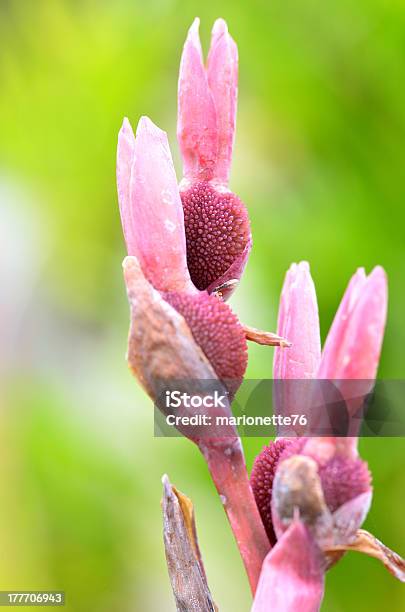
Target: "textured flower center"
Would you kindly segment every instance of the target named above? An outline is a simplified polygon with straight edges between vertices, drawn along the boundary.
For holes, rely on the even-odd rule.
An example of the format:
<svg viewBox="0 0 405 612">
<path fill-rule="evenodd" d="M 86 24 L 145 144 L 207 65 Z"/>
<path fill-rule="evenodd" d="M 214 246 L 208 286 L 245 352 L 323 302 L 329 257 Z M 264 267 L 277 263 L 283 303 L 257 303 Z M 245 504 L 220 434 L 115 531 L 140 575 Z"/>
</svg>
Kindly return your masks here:
<svg viewBox="0 0 405 612">
<path fill-rule="evenodd" d="M 250 481 L 252 489 L 262 520 L 264 526 L 270 542 L 273 546 L 276 542 L 276 536 L 273 528 L 271 510 L 272 489 L 276 468 L 279 460 L 284 451 L 291 442 L 285 439 L 281 439 L 274 442 L 270 442 L 269 446 L 264 447 L 262 451 L 256 458 L 252 469 Z"/>
<path fill-rule="evenodd" d="M 184 318 L 189 326 L 195 340 L 201 348 L 213 367 L 219 379 L 223 381 L 230 390 L 235 391 L 242 380 L 247 364 L 247 346 L 244 332 L 237 318 L 228 305 L 217 298 L 204 292 L 198 295 L 191 295 L 175 293 L 166 293 L 164 297 Z"/>
<path fill-rule="evenodd" d="M 318 471 L 326 504 L 331 512 L 335 512 L 343 504 L 370 490 L 371 482 L 371 476 L 366 463 L 360 459 L 351 459 L 342 455 L 336 455 L 322 465 L 318 465 Z M 305 437 L 294 440 L 281 439 L 275 442 L 271 442 L 256 458 L 251 475 L 251 485 L 262 520 L 270 540 L 273 544 L 276 540 L 272 523 L 271 506 L 272 490 L 275 473 L 280 462 L 294 455 L 300 454 L 306 441 Z"/>
<path fill-rule="evenodd" d="M 218 192 L 209 182 L 198 182 L 181 194 L 184 212 L 188 267 L 192 281 L 198 289 L 204 290 L 221 277 L 242 253 L 249 239 L 250 229 L 247 211 L 244 205 L 238 197 L 230 192 L 224 193 Z"/>
<path fill-rule="evenodd" d="M 340 506 L 357 496 L 369 490 L 371 485 L 371 476 L 366 462 L 360 459 L 352 460 L 345 457 L 336 456 L 325 465 L 318 468 L 326 503 L 329 508 L 332 512 L 336 511 Z"/>
</svg>

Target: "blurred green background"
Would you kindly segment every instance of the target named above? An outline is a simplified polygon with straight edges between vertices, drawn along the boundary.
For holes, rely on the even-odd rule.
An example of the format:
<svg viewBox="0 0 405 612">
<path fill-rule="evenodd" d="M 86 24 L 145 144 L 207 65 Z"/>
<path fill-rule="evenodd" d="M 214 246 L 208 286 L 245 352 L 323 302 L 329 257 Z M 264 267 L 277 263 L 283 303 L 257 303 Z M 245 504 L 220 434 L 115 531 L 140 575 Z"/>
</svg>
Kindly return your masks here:
<svg viewBox="0 0 405 612">
<path fill-rule="evenodd" d="M 168 132 L 180 177 L 180 166 L 175 136 L 177 71 L 185 33 L 195 15 L 202 17 L 201 37 L 206 50 L 213 19 L 224 16 L 240 50 L 240 77 L 238 126 L 231 185 L 249 207 L 255 246 L 243 281 L 231 304 L 246 323 L 275 330 L 278 298 L 285 271 L 293 260 L 309 259 L 317 288 L 324 337 L 346 284 L 356 266 L 382 264 L 390 275 L 390 310 L 380 375 L 389 378 L 404 377 L 405 331 L 404 247 L 405 87 L 405 6 L 400 1 L 240 1 L 113 0 L 1 0 L 0 11 L 0 363 L 2 378 L 0 405 L 0 589 L 65 589 L 68 610 L 80 612 L 175 610 L 161 546 L 160 479 L 164 472 L 194 501 L 201 546 L 211 588 L 221 611 L 248 611 L 250 591 L 222 509 L 197 450 L 186 440 L 153 438 L 152 407 L 126 369 L 125 357 L 128 310 L 120 268 L 124 250 L 115 189 L 115 155 L 117 135 L 124 114 L 135 124 L 143 113 Z M 366 527 L 391 547 L 405 554 L 404 503 L 404 440 L 361 440 L 361 450 L 373 470 L 375 497 Z M 324 611 L 405 610 L 405 589 L 375 561 L 352 553 L 328 574 Z M 272 348 L 250 346 L 249 377 L 271 377 Z M 250 439 L 244 442 L 249 466 L 266 440 Z"/>
</svg>

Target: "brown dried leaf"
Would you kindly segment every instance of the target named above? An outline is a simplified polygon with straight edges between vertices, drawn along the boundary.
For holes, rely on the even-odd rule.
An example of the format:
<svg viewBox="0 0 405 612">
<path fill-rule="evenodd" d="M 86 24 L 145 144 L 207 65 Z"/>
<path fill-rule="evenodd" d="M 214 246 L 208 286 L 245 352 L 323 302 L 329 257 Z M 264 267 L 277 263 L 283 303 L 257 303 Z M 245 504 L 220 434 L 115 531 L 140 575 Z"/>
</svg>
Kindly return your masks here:
<svg viewBox="0 0 405 612">
<path fill-rule="evenodd" d="M 191 500 L 172 486 L 166 474 L 162 479 L 163 485 L 163 498 L 162 502 L 163 516 L 163 530 L 165 549 L 168 569 L 178 612 L 217 612 L 217 608 L 214 603 L 208 587 L 197 539 L 193 506 Z"/>
<path fill-rule="evenodd" d="M 189 539 L 193 549 L 195 556 L 199 563 L 202 572 L 206 580 L 206 576 L 199 547 L 196 529 L 194 509 L 192 501 L 185 495 L 179 491 L 176 487 L 172 485 L 173 491 L 177 497 L 180 505 Z"/>
<path fill-rule="evenodd" d="M 318 544 L 322 548 L 324 544 L 331 542 L 333 533 L 333 521 L 332 516 L 326 504 L 316 463 L 312 458 L 301 455 L 294 455 L 290 458 L 283 460 L 277 469 L 273 485 L 273 504 L 277 515 L 285 527 L 291 523 L 298 516 L 311 530 Z M 275 523 L 276 530 L 277 534 L 277 523 Z"/>
<path fill-rule="evenodd" d="M 375 558 L 382 562 L 392 575 L 402 582 L 405 582 L 405 560 L 386 546 L 371 534 L 363 529 L 358 530 L 354 539 L 349 543 L 335 546 L 328 548 L 325 552 L 335 553 L 341 551 L 355 551 L 363 553 Z"/>
<path fill-rule="evenodd" d="M 272 332 L 269 332 L 252 327 L 247 325 L 243 325 L 243 329 L 245 333 L 246 339 L 262 345 L 274 346 L 287 347 L 291 347 L 291 342 L 284 338 Z"/>
<path fill-rule="evenodd" d="M 136 257 L 125 257 L 123 264 L 124 274 L 131 311 L 131 321 L 129 334 L 127 359 L 131 369 L 151 398 L 155 401 L 161 391 L 159 387 L 159 381 L 186 379 L 213 379 L 217 378 L 211 366 L 200 347 L 195 342 L 191 332 L 183 317 L 167 303 L 145 278 Z"/>
</svg>

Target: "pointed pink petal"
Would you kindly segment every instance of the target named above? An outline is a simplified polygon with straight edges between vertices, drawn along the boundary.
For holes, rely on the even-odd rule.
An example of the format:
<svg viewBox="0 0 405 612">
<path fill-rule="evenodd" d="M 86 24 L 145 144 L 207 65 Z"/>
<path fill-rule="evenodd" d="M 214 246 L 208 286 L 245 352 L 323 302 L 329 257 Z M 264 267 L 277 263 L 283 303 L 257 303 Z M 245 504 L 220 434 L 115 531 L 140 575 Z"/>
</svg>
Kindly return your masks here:
<svg viewBox="0 0 405 612">
<path fill-rule="evenodd" d="M 357 436 L 362 422 L 356 416 L 363 407 L 365 398 L 372 390 L 377 372 L 385 326 L 388 300 L 386 275 L 382 267 L 376 267 L 367 278 L 363 269 L 358 270 L 351 280 L 340 305 L 327 338 L 322 356 L 318 379 L 334 379 L 336 386 L 345 400 L 348 413 L 352 417 L 346 441 L 347 448 L 351 447 L 353 452 L 357 446 Z"/>
<path fill-rule="evenodd" d="M 355 497 L 338 508 L 333 515 L 333 519 L 335 526 L 335 544 L 347 544 L 352 540 L 356 533 L 363 523 L 368 513 L 372 499 L 372 491 L 370 490 Z"/>
<path fill-rule="evenodd" d="M 318 309 L 315 288 L 310 273 L 309 265 L 306 261 L 298 264 L 292 264 L 286 276 L 281 296 L 278 322 L 277 333 L 292 343 L 292 347 L 286 348 L 275 348 L 273 375 L 274 379 L 306 379 L 315 377 L 319 367 L 321 350 Z"/>
<path fill-rule="evenodd" d="M 208 180 L 212 179 L 217 160 L 218 148 L 218 138 L 215 107 L 212 95 L 209 89 L 206 72 L 203 64 L 201 48 L 198 31 L 200 19 L 196 18 L 191 26 L 185 43 L 181 60 L 178 88 L 178 121 L 177 134 L 183 160 L 183 173 L 186 178 Z"/>
<path fill-rule="evenodd" d="M 130 184 L 131 235 L 128 242 L 131 247 L 130 255 L 135 255 L 139 260 L 144 274 L 156 289 L 162 291 L 196 291 L 190 279 L 186 259 L 186 248 L 183 211 L 174 168 L 166 134 L 156 126 L 146 116 L 139 120 L 134 148 L 134 156 Z"/>
<path fill-rule="evenodd" d="M 133 161 L 135 144 L 135 138 L 130 124 L 127 118 L 125 118 L 118 136 L 117 159 L 116 173 L 117 175 L 117 185 L 119 205 L 122 225 L 128 253 L 135 253 L 135 245 L 131 222 L 130 189 L 130 183 L 131 169 Z"/>
<path fill-rule="evenodd" d="M 319 374 L 319 378 L 342 379 L 354 379 L 373 380 L 376 376 L 383 338 L 387 309 L 387 280 L 384 270 L 380 267 L 376 267 L 368 277 L 364 277 L 361 271 L 356 274 L 350 282 L 329 333 L 323 353 Z"/>
<path fill-rule="evenodd" d="M 299 521 L 295 521 L 281 537 L 274 548 L 268 554 L 263 564 L 258 586 L 251 612 L 304 612 L 317 612 L 320 608 L 324 587 L 324 577 L 322 555 L 305 526 Z"/>
<path fill-rule="evenodd" d="M 323 372 L 327 373 L 334 362 L 336 354 L 339 350 L 340 345 L 348 318 L 366 282 L 367 277 L 364 268 L 359 268 L 352 277 L 346 289 L 338 309 L 323 348 L 322 355 L 322 361 L 319 376 L 321 378 L 328 378 L 328 375 L 322 376 Z"/>
<path fill-rule="evenodd" d="M 232 158 L 236 120 L 238 84 L 238 52 L 236 44 L 229 34 L 226 22 L 222 19 L 218 19 L 215 23 L 213 28 L 207 68 L 209 86 L 213 97 L 217 116 L 218 138 L 218 159 L 214 178 L 227 186 Z"/>
<path fill-rule="evenodd" d="M 274 355 L 273 374 L 275 381 L 273 391 L 275 408 L 278 415 L 290 416 L 299 410 L 300 414 L 311 417 L 311 404 L 314 385 L 311 381 L 315 377 L 319 367 L 321 351 L 319 321 L 317 301 L 314 284 L 310 274 L 309 264 L 305 261 L 298 264 L 292 264 L 286 276 L 281 296 L 280 302 L 277 334 L 290 342 L 292 346 L 284 346 L 276 347 Z M 279 437 L 292 436 L 292 429 L 295 435 L 304 435 L 304 427 L 298 423 L 293 427 L 284 428 L 279 427 L 277 433 Z"/>
</svg>

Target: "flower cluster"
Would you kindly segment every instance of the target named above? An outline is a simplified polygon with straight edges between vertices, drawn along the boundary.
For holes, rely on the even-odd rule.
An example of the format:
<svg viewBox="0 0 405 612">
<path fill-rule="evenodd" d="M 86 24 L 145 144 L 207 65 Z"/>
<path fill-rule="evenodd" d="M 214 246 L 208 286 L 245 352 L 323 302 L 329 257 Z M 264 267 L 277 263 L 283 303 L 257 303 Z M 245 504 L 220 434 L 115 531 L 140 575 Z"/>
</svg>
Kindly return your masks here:
<svg viewBox="0 0 405 612">
<path fill-rule="evenodd" d="M 131 369 L 152 399 L 158 403 L 162 381 L 185 380 L 194 385 L 204 379 L 218 379 L 226 388 L 231 400 L 241 382 L 247 366 L 247 339 L 276 346 L 284 341 L 276 335 L 243 325 L 225 301 L 236 287 L 241 276 L 251 247 L 249 220 L 244 204 L 227 188 L 233 146 L 237 95 L 237 50 L 224 21 L 219 18 L 214 25 L 207 69 L 203 65 L 201 47 L 198 36 L 198 19 L 192 24 L 184 48 L 180 67 L 178 135 L 184 166 L 184 177 L 179 187 L 166 134 L 145 116 L 140 119 L 135 136 L 128 120 L 124 120 L 118 139 L 117 162 L 117 184 L 121 218 L 128 254 L 123 265 L 131 311 L 128 359 Z M 225 508 L 244 561 L 252 589 L 256 588 L 261 566 L 270 546 L 250 487 L 241 444 L 236 432 L 223 438 L 216 430 L 211 438 L 180 430 L 197 444 L 203 454 Z M 229 404 L 223 414 L 231 414 Z"/>
<path fill-rule="evenodd" d="M 119 135 L 117 161 L 117 180 L 121 216 L 128 253 L 138 259 L 143 275 L 171 306 L 183 316 L 196 342 L 203 351 L 220 379 L 241 380 L 246 368 L 247 354 L 245 334 L 235 315 L 223 301 L 233 290 L 242 273 L 251 245 L 248 215 L 244 205 L 227 187 L 234 137 L 237 93 L 237 49 L 223 20 L 218 20 L 214 25 L 207 69 L 203 65 L 201 47 L 198 36 L 198 19 L 189 30 L 180 66 L 178 136 L 184 164 L 184 176 L 179 189 L 166 134 L 145 117 L 140 118 L 135 138 L 129 121 L 125 119 Z"/>
<path fill-rule="evenodd" d="M 244 375 L 247 364 L 247 339 L 276 346 L 273 377 L 278 380 L 334 380 L 351 414 L 358 409 L 346 381 L 363 380 L 363 393 L 369 393 L 376 376 L 385 325 L 387 305 L 387 283 L 384 271 L 377 266 L 368 277 L 360 268 L 348 285 L 322 352 L 321 347 L 316 293 L 307 263 L 293 264 L 287 274 L 281 297 L 277 335 L 243 325 L 225 302 L 242 276 L 252 244 L 248 214 L 243 202 L 228 189 L 236 120 L 238 61 L 237 47 L 222 19 L 215 21 L 207 62 L 204 66 L 196 19 L 189 30 L 181 59 L 178 96 L 178 139 L 183 161 L 183 178 L 178 185 L 166 134 L 146 117 L 141 118 L 134 136 L 129 120 L 125 119 L 118 138 L 117 179 L 120 212 L 128 254 L 123 265 L 131 311 L 128 358 L 131 369 L 154 401 L 159 397 L 161 379 L 219 379 L 229 391 L 230 403 Z M 323 591 L 324 573 L 346 550 L 355 549 L 379 558 L 397 578 L 404 579 L 404 562 L 361 528 L 371 502 L 371 477 L 366 463 L 358 457 L 356 430 L 347 437 L 312 437 L 297 429 L 294 438 L 283 436 L 283 432 L 258 455 L 249 481 L 239 436 L 222 437 L 215 431 L 210 439 L 189 435 L 203 453 L 234 532 L 255 596 L 252 611 L 291 611 L 311 612 L 319 609 Z M 281 413 L 295 407 L 304 409 L 305 399 L 293 384 L 276 393 L 276 409 Z M 165 479 L 166 507 L 177 507 L 177 520 L 182 521 L 176 497 Z M 194 557 L 185 544 L 184 557 Z M 164 522 L 172 529 L 168 515 Z"/>
<path fill-rule="evenodd" d="M 372 495 L 371 476 L 366 463 L 358 456 L 357 437 L 311 437 L 299 436 L 292 438 L 280 437 L 266 446 L 256 459 L 251 473 L 251 483 L 261 516 L 273 548 L 264 563 L 253 610 L 257 612 L 267 611 L 271 600 L 273 610 L 293 610 L 299 605 L 301 609 L 310 611 L 319 609 L 323 593 L 324 572 L 340 558 L 344 551 L 353 548 L 380 558 L 399 579 L 405 579 L 402 559 L 389 564 L 384 546 L 369 534 L 359 531 L 369 509 Z M 333 380 L 346 402 L 349 413 L 356 410 L 358 397 L 352 406 L 349 381 L 359 380 L 363 398 L 371 389 L 376 375 L 383 337 L 387 310 L 387 278 L 382 268 L 376 267 L 368 277 L 362 268 L 352 277 L 333 322 L 322 352 L 321 347 L 316 295 L 308 263 L 292 264 L 286 276 L 281 298 L 278 326 L 280 332 L 287 334 L 292 343 L 290 350 L 280 347 L 275 350 L 273 376 L 278 379 L 320 379 Z M 300 405 L 305 398 L 299 397 L 294 386 L 286 387 L 290 392 L 275 400 L 287 405 Z"/>
<path fill-rule="evenodd" d="M 322 352 L 321 348 L 316 293 L 307 262 L 293 264 L 287 274 L 281 297 L 278 326 L 293 341 L 290 349 L 279 348 L 275 350 L 273 375 L 275 379 L 320 379 L 335 380 L 337 386 L 342 387 L 347 380 L 356 379 L 361 381 L 363 396 L 368 392 L 376 375 L 386 319 L 387 303 L 387 286 L 385 272 L 379 266 L 367 277 L 363 269 L 358 270 L 351 280 L 339 308 Z M 274 525 L 280 526 L 280 518 L 275 508 L 272 493 L 275 477 L 284 460 L 296 455 L 313 459 L 317 464 L 317 470 L 326 504 L 331 512 L 335 512 L 346 503 L 361 495 L 364 506 L 363 518 L 367 512 L 371 497 L 370 476 L 366 464 L 357 457 L 357 437 L 339 438 L 300 437 L 293 439 L 279 438 L 264 449 L 256 459 L 251 476 L 251 484 L 270 540 L 275 543 Z M 279 403 L 300 407 L 305 398 L 297 396 L 295 387 L 287 388 L 289 396 L 276 398 Z M 350 409 L 350 396 L 345 403 Z M 352 524 L 354 530 L 361 526 Z M 279 409 L 286 409 L 284 404 Z"/>
</svg>

